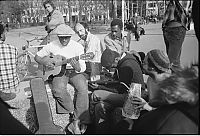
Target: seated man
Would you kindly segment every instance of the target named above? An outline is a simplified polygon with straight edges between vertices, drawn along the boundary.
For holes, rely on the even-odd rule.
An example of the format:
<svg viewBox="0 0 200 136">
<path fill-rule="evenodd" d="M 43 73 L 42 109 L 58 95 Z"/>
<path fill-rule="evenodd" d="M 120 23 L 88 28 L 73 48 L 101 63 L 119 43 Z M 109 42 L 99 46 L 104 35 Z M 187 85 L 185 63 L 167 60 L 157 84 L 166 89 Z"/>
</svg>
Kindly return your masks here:
<svg viewBox="0 0 200 136">
<path fill-rule="evenodd" d="M 90 33 L 89 28 L 87 24 L 83 22 L 79 22 L 81 23 L 77 23 L 74 28 L 76 33 L 77 33 L 80 38 L 79 42 L 83 45 L 85 52 L 86 53 L 93 52 L 95 55 L 93 59 L 86 62 L 86 70 L 85 72 L 91 81 L 98 80 L 100 79 L 101 66 L 100 61 L 102 53 L 105 48 L 102 44 L 100 40 L 97 36 Z"/>
<path fill-rule="evenodd" d="M 106 47 L 112 50 L 117 52 L 121 55 L 124 51 L 125 52 L 129 50 L 129 48 L 131 37 L 129 32 L 129 34 L 125 32 L 122 31 L 123 25 L 123 24 L 122 20 L 118 19 L 113 19 L 113 21 L 111 23 L 111 32 L 107 35 L 104 37 L 104 42 Z"/>
<path fill-rule="evenodd" d="M 143 134 L 141 135 L 150 134 L 180 134 L 199 134 L 199 82 L 199 78 L 194 69 L 189 67 L 175 73 L 170 76 L 159 82 L 157 90 L 151 90 L 150 97 L 155 99 L 158 98 L 156 101 L 151 101 L 150 105 L 152 106 L 157 105 L 159 101 L 161 105 L 154 110 L 150 111 L 142 116 L 140 116 L 136 123 L 133 126 L 132 130 L 130 134 Z"/>
<path fill-rule="evenodd" d="M 78 56 L 84 53 L 84 49 L 82 45 L 70 39 L 72 34 L 74 34 L 74 31 L 68 26 L 64 24 L 61 24 L 52 32 L 57 35 L 59 40 L 56 40 L 48 44 L 39 51 L 37 53 L 35 57 L 35 61 L 39 63 L 48 67 L 53 68 L 57 65 L 54 64 L 58 63 L 62 64 L 61 70 L 59 74 L 53 76 L 53 80 L 52 82 L 53 88 L 52 92 L 54 97 L 55 97 L 57 106 L 57 112 L 60 113 L 69 113 L 70 115 L 70 120 L 69 130 L 74 134 L 80 134 L 84 132 L 86 128 L 86 125 L 90 123 L 90 118 L 88 109 L 89 107 L 88 92 L 88 88 L 86 80 L 82 72 L 84 72 L 86 68 L 85 61 L 83 60 L 78 60 L 73 57 Z M 75 101 L 75 105 L 74 105 L 69 93 L 68 92 L 66 86 L 67 88 L 68 81 L 74 86 L 76 93 Z M 45 59 L 45 56 L 51 55 L 59 55 L 61 56 L 62 60 L 61 60 Z M 70 58 L 71 58 L 69 64 L 70 62 L 70 66 L 66 66 L 63 60 L 69 59 Z M 65 69 L 69 67 L 71 67 L 74 69 Z M 83 129 L 83 131 L 80 130 Z"/>
<path fill-rule="evenodd" d="M 101 62 L 102 66 L 108 69 L 112 68 L 116 68 L 116 72 L 115 72 L 114 76 L 119 82 L 123 82 L 123 84 L 117 84 L 115 90 L 113 88 L 113 91 L 109 90 L 95 90 L 92 95 L 91 97 L 92 101 L 97 103 L 95 106 L 95 118 L 96 134 L 110 134 L 111 130 L 110 131 L 111 128 L 109 127 L 113 126 L 111 114 L 114 110 L 114 109 L 118 107 L 122 107 L 126 99 L 128 93 L 127 88 L 126 86 L 130 87 L 130 84 L 134 82 L 134 83 L 138 83 L 142 85 L 142 97 L 145 98 L 146 96 L 145 90 L 145 86 L 144 82 L 141 68 L 136 58 L 132 55 L 128 53 L 123 53 L 121 57 L 120 58 L 120 54 L 115 51 L 109 50 L 111 49 L 106 49 L 103 53 L 101 58 Z"/>
<path fill-rule="evenodd" d="M 147 90 L 149 93 L 153 92 L 150 90 L 157 90 L 158 88 L 158 82 L 163 80 L 171 75 L 170 63 L 169 59 L 167 55 L 164 51 L 156 49 L 149 51 L 145 57 L 143 64 L 144 73 L 149 76 L 147 80 Z M 153 102 L 155 106 L 159 106 L 159 102 L 158 105 L 155 105 L 156 103 L 157 102 Z M 150 102 L 154 101 L 153 98 Z M 151 95 L 149 95 L 149 96 L 150 97 Z M 148 98 L 150 99 L 152 98 Z"/>
<path fill-rule="evenodd" d="M 138 98 L 131 102 L 138 105 L 139 106 L 135 108 L 140 108 L 145 110 L 150 111 L 153 109 L 151 106 L 158 107 L 165 102 L 161 100 L 160 97 L 156 97 L 160 95 L 157 95 L 153 94 L 154 90 L 157 90 L 158 88 L 158 83 L 171 75 L 170 64 L 169 58 L 168 58 L 166 53 L 164 51 L 156 49 L 153 50 L 149 51 L 145 57 L 143 63 L 143 70 L 144 74 L 148 75 L 147 84 L 148 100 L 149 98 L 148 103 L 145 101 Z M 128 120 L 128 121 L 123 120 L 116 125 L 115 130 L 113 130 L 115 134 L 130 134 L 132 133 L 128 130 L 130 122 L 132 122 L 132 120 Z M 157 94 L 159 94 L 158 91 Z"/>
<path fill-rule="evenodd" d="M 3 24 L 0 23 L 0 98 L 4 101 L 8 101 L 14 99 L 16 96 L 17 95 L 13 92 L 16 92 L 17 87 L 19 84 L 20 80 L 18 75 L 17 74 L 17 59 L 18 51 L 16 47 L 4 43 L 6 37 L 5 36 L 5 29 L 3 25 Z"/>
</svg>

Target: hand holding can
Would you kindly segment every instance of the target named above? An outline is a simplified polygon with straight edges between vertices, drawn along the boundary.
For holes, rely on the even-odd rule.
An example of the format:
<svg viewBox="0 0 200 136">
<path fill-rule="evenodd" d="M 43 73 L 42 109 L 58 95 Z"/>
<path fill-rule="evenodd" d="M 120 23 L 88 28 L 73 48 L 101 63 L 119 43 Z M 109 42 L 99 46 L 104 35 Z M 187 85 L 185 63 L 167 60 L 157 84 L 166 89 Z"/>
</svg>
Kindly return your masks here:
<svg viewBox="0 0 200 136">
<path fill-rule="evenodd" d="M 125 117 L 133 119 L 138 119 L 138 118 L 140 115 L 140 108 L 137 107 L 140 105 L 140 104 L 135 101 L 138 101 L 139 103 L 141 96 L 141 84 L 136 83 L 132 83 L 130 87 L 129 92 L 127 99 L 124 104 L 124 105 L 122 109 L 122 115 Z"/>
</svg>

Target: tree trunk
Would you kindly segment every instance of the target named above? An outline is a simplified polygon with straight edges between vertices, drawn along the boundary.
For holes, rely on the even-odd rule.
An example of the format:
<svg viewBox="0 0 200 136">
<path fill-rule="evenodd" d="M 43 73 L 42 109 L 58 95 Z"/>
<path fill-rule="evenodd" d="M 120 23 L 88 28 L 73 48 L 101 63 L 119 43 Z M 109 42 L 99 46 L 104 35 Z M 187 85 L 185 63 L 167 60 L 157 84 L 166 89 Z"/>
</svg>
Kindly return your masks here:
<svg viewBox="0 0 200 136">
<path fill-rule="evenodd" d="M 160 17 L 160 5 L 158 1 L 159 0 L 156 0 L 156 2 L 158 9 L 158 17 Z"/>
<path fill-rule="evenodd" d="M 73 27 L 71 26 L 73 26 L 72 15 L 71 4 L 71 0 L 68 0 L 68 4 L 69 14 L 69 26 Z"/>
<path fill-rule="evenodd" d="M 78 21 L 82 21 L 82 16 L 83 4 L 83 0 L 79 0 L 79 10 Z"/>
<path fill-rule="evenodd" d="M 113 8 L 113 19 L 117 18 L 117 0 L 112 0 Z"/>
</svg>

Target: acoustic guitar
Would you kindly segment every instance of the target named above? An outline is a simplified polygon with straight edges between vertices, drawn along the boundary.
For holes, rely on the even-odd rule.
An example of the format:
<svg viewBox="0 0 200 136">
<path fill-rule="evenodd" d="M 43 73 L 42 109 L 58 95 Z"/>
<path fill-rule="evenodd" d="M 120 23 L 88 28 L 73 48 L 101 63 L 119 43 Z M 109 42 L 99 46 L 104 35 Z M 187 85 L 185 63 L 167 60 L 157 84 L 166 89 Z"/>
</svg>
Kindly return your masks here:
<svg viewBox="0 0 200 136">
<path fill-rule="evenodd" d="M 30 81 L 30 84 L 33 97 L 36 113 L 39 127 L 38 132 L 37 130 L 36 134 L 65 134 L 65 133 L 62 127 L 54 124 L 52 116 L 52 114 L 51 110 L 47 93 L 45 86 L 44 81 L 43 79 L 39 77 L 40 78 L 35 78 Z"/>
<path fill-rule="evenodd" d="M 88 52 L 90 53 L 81 54 L 83 55 L 73 57 L 73 58 L 65 59 L 64 57 L 60 55 L 50 56 L 49 56 L 42 58 L 46 60 L 44 61 L 52 61 L 54 65 L 54 68 L 50 68 L 45 66 L 44 69 L 43 75 L 42 76 L 45 82 L 47 80 L 50 75 L 56 75 L 60 73 L 61 71 L 62 64 L 63 65 L 71 62 L 72 59 L 75 58 L 73 59 L 80 60 L 90 60 L 94 58 L 94 53 L 92 52 Z M 72 67 L 69 67 L 69 69 L 72 69 Z M 64 58 L 64 60 L 62 59 Z M 67 65 L 66 67 L 68 67 Z"/>
</svg>

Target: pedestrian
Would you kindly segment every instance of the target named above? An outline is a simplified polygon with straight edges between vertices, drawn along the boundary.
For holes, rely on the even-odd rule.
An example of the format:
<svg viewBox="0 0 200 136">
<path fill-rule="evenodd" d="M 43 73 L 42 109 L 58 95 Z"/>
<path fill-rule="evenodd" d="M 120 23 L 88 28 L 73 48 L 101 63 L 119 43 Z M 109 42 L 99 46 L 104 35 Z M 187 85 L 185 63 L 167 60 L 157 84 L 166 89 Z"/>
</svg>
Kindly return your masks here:
<svg viewBox="0 0 200 136">
<path fill-rule="evenodd" d="M 185 68 L 182 70 L 178 71 L 170 76 L 163 80 L 158 84 L 159 88 L 158 90 L 150 90 L 152 91 L 151 95 L 155 95 L 155 96 L 159 95 L 166 103 L 161 105 L 154 110 L 148 112 L 138 118 L 137 122 L 133 126 L 131 134 L 155 134 L 153 135 L 160 134 L 195 134 L 199 134 L 199 81 L 199 77 L 197 77 L 196 73 L 193 69 L 189 68 Z"/>
<path fill-rule="evenodd" d="M 140 37 L 140 27 L 139 22 L 136 22 L 135 25 L 135 33 L 134 31 L 135 36 L 135 40 L 138 41 L 139 41 Z"/>
<path fill-rule="evenodd" d="M 65 24 L 65 22 L 61 12 L 58 10 L 56 8 L 52 0 L 47 0 L 43 2 L 43 5 L 46 11 L 48 12 L 46 26 L 45 25 L 45 30 L 46 30 L 48 34 L 47 37 L 45 37 L 41 44 L 41 45 L 45 45 L 49 42 L 50 38 L 50 34 L 57 26 L 61 24 Z"/>
<path fill-rule="evenodd" d="M 179 0 L 170 0 L 168 4 L 167 8 L 165 12 L 164 17 L 162 24 L 162 27 L 164 40 L 166 47 L 167 54 L 172 65 L 172 70 L 175 72 L 181 69 L 182 68 L 180 62 L 181 51 L 184 40 L 188 26 L 188 19 L 186 11 L 182 5 L 180 4 Z"/>
<path fill-rule="evenodd" d="M 53 34 L 57 35 L 58 39 L 51 42 L 45 46 L 39 51 L 37 53 L 35 57 L 35 61 L 42 65 L 47 67 L 54 68 L 56 63 L 62 64 L 62 61 L 64 59 L 71 59 L 68 65 L 63 64 L 60 72 L 58 75 L 53 76 L 52 84 L 53 88 L 52 92 L 56 102 L 57 109 L 57 113 L 64 114 L 70 113 L 69 119 L 70 123 L 67 127 L 68 130 L 74 134 L 81 134 L 85 132 L 87 126 L 90 122 L 90 117 L 88 109 L 89 108 L 88 91 L 88 87 L 86 79 L 82 73 L 86 70 L 86 65 L 84 60 L 78 60 L 74 57 L 78 55 L 84 54 L 84 49 L 82 45 L 71 39 L 72 34 L 76 34 L 75 33 L 72 28 L 64 24 L 60 24 L 62 25 L 57 26 Z M 68 82 L 74 87 L 75 91 L 74 104 L 68 91 L 67 90 L 67 86 Z M 51 55 L 60 55 L 62 56 L 62 60 L 58 60 L 53 60 L 49 59 L 45 59 L 45 56 Z"/>
<path fill-rule="evenodd" d="M 7 101 L 12 100 L 16 97 L 16 93 L 18 90 L 18 86 L 20 81 L 17 72 L 17 60 L 18 52 L 17 48 L 8 44 L 5 44 L 4 42 L 6 38 L 5 33 L 5 29 L 3 25 L 4 24 L 0 24 L 0 96 L 3 101 Z"/>
<path fill-rule="evenodd" d="M 135 35 L 135 28 L 134 19 L 131 20 L 130 19 L 126 25 L 126 27 L 128 31 L 127 37 L 130 37 L 130 41 L 131 40 L 131 36 L 132 34 Z"/>
<path fill-rule="evenodd" d="M 194 28 L 196 36 L 198 40 L 198 44 L 200 40 L 200 35 L 199 28 L 200 30 L 199 25 L 199 4 L 200 6 L 199 0 L 194 0 L 192 6 L 192 17 L 194 24 Z"/>
<path fill-rule="evenodd" d="M 119 53 L 110 49 L 106 49 L 103 53 L 101 58 L 101 62 L 102 66 L 108 69 L 113 68 L 113 67 L 117 69 L 115 73 L 113 78 L 116 79 L 113 81 L 118 81 L 124 84 L 117 83 L 119 84 L 114 83 L 115 87 L 111 89 L 105 89 L 107 88 L 96 90 L 92 93 L 91 98 L 92 102 L 96 103 L 94 108 L 95 128 L 96 134 L 112 134 L 112 126 L 114 125 L 112 120 L 113 118 L 112 114 L 116 108 L 120 107 L 122 108 L 128 94 L 127 87 L 130 87 L 131 83 L 136 83 L 141 84 L 142 96 L 145 100 L 146 97 L 145 86 L 144 82 L 141 68 L 137 60 L 133 55 L 126 52 L 123 53 L 121 57 Z"/>
<path fill-rule="evenodd" d="M 123 27 L 123 23 L 120 19 L 116 18 L 118 19 L 113 19 L 111 23 L 111 33 L 110 33 L 104 37 L 104 42 L 106 47 L 110 49 L 119 53 L 120 55 L 125 52 L 129 50 L 128 49 L 130 44 L 130 34 L 129 36 L 127 32 L 122 31 Z"/>
<path fill-rule="evenodd" d="M 5 28 L 8 33 L 9 31 L 9 26 L 7 22 L 5 25 Z"/>
<path fill-rule="evenodd" d="M 85 73 L 88 75 L 85 75 L 90 77 L 88 79 L 93 81 L 98 80 L 100 80 L 101 64 L 101 57 L 102 53 L 105 49 L 105 48 L 102 43 L 100 39 L 95 35 L 90 33 L 87 23 L 81 22 L 77 23 L 76 22 L 75 28 L 74 26 L 75 31 L 78 35 L 80 38 L 79 42 L 83 45 L 86 54 L 87 53 L 91 52 L 95 55 L 93 59 L 86 61 L 86 69 Z"/>
</svg>

